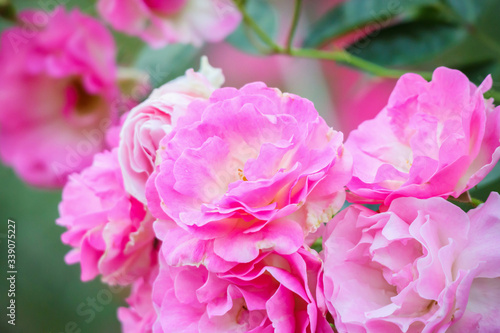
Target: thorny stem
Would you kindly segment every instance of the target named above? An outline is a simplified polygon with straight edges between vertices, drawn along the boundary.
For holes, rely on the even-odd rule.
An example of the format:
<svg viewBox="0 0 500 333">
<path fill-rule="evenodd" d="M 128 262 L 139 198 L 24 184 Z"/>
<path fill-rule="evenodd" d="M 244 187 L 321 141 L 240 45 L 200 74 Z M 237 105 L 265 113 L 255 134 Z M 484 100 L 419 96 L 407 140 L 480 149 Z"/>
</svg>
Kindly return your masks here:
<svg viewBox="0 0 500 333">
<path fill-rule="evenodd" d="M 475 198 L 471 198 L 471 204 L 474 208 L 478 206 L 484 202 L 480 200 Z"/>
<path fill-rule="evenodd" d="M 0 17 L 5 19 L 11 22 L 16 23 L 17 21 L 17 16 L 16 11 L 13 5 L 10 0 L 0 0 Z"/>
<path fill-rule="evenodd" d="M 245 5 L 245 1 L 239 0 L 234 0 L 237 7 L 241 13 L 244 21 L 257 35 L 271 50 L 272 52 L 277 53 L 282 53 L 282 48 L 274 42 L 272 38 L 264 31 L 260 27 L 256 21 L 250 16 L 246 10 Z"/>
</svg>

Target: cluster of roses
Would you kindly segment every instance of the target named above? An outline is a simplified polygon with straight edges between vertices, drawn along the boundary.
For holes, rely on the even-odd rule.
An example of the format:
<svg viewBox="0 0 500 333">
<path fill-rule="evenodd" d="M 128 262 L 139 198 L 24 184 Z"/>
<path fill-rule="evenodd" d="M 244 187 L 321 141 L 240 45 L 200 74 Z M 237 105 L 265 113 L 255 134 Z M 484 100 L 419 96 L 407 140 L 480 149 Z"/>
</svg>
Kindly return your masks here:
<svg viewBox="0 0 500 333">
<path fill-rule="evenodd" d="M 63 234 L 63 242 L 75 248 L 66 257 L 68 263 L 80 262 L 83 281 L 100 275 L 104 283 L 132 285 L 128 308 L 121 308 L 118 315 L 125 332 L 332 332 L 332 324 L 341 332 L 493 332 L 500 327 L 497 302 L 500 288 L 500 196 L 493 192 L 487 202 L 466 213 L 444 198 L 457 197 L 476 185 L 493 168 L 500 156 L 500 110 L 482 96 L 492 85 L 489 77 L 477 88 L 459 71 L 438 67 L 430 83 L 414 74 L 402 76 L 385 107 L 374 120 L 365 121 L 343 144 L 343 134 L 330 128 L 308 100 L 253 82 L 240 89 L 220 87 L 224 79 L 220 70 L 210 67 L 205 58 L 199 72 L 192 71 L 154 91 L 150 97 L 125 115 L 113 148 L 96 155 L 92 165 L 79 174 L 72 174 L 63 192 L 58 223 L 69 230 Z M 349 202 L 381 204 L 377 212 L 356 204 L 341 211 L 347 195 Z M 322 242 L 320 254 L 310 247 Z"/>
<path fill-rule="evenodd" d="M 30 183 L 42 186 L 64 186 L 58 224 L 68 229 L 61 239 L 72 248 L 65 261 L 80 264 L 84 282 L 99 276 L 106 284 L 132 286 L 127 308 L 118 309 L 124 332 L 355 332 L 496 332 L 500 327 L 500 195 L 493 192 L 485 203 L 466 213 L 445 198 L 461 196 L 487 176 L 500 158 L 500 110 L 483 97 L 492 84 L 489 77 L 477 88 L 459 71 L 438 67 L 431 82 L 409 73 L 399 80 L 385 108 L 374 119 L 365 122 L 344 141 L 343 134 L 330 128 L 307 99 L 253 82 L 240 89 L 222 87 L 224 75 L 203 59 L 199 73 L 192 70 L 157 89 L 142 103 L 120 117 L 116 104 L 117 92 L 113 41 L 106 29 L 84 14 L 57 9 L 45 24 L 36 11 L 21 14 L 20 21 L 37 23 L 34 35 L 26 35 L 26 26 L 11 28 L 2 35 L 1 65 L 0 99 L 6 107 L 0 109 L 0 156 Z M 200 42 L 207 31 L 220 31 L 219 40 L 236 27 L 241 16 L 224 1 L 100 0 L 99 10 L 115 27 L 140 36 L 153 44 L 176 41 Z M 28 90 L 36 93 L 23 103 L 17 103 Z M 361 205 L 367 203 L 380 205 L 376 212 Z M 189 20 L 192 12 L 207 19 Z"/>
</svg>

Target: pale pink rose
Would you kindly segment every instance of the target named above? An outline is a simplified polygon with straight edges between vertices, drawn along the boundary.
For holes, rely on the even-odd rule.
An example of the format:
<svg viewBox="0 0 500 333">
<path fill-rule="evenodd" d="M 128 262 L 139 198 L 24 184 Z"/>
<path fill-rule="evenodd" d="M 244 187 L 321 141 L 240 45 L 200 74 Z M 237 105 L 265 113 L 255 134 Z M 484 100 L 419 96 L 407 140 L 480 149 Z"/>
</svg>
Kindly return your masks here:
<svg viewBox="0 0 500 333">
<path fill-rule="evenodd" d="M 353 155 L 354 163 L 353 178 L 348 187 L 357 196 L 387 204 L 394 198 L 408 196 L 423 198 L 437 196 L 446 197 L 450 195 L 456 197 L 479 183 L 494 166 L 500 157 L 500 108 L 494 108 L 491 100 L 485 100 L 483 94 L 491 87 L 492 81 L 490 76 L 477 88 L 461 72 L 442 67 L 435 70 L 432 81 L 428 82 L 417 74 L 407 74 L 401 77 L 390 97 L 388 104 L 373 120 L 366 121 L 350 134 L 345 146 Z"/>
<path fill-rule="evenodd" d="M 316 253 L 300 248 L 297 252 L 287 255 L 279 255 L 274 252 L 263 253 L 250 263 L 238 265 L 224 273 L 211 273 L 203 266 L 188 266 L 176 267 L 165 265 L 160 257 L 161 266 L 159 275 L 153 287 L 153 300 L 158 312 L 158 318 L 153 328 L 154 333 L 167 332 L 287 332 L 333 332 L 317 305 L 316 296 L 319 273 L 323 265 Z"/>
<path fill-rule="evenodd" d="M 202 239 L 198 238 L 189 232 L 183 229 L 167 217 L 156 221 L 153 226 L 156 237 L 161 241 L 161 252 L 165 264 L 172 266 L 196 266 L 203 265 L 211 272 L 216 272 L 218 273 L 227 271 L 237 265 L 237 262 L 230 262 L 223 259 L 214 252 L 214 239 Z M 153 209 L 153 214 L 156 213 Z M 162 211 L 160 214 L 164 214 Z"/>
<path fill-rule="evenodd" d="M 492 193 L 486 203 L 466 213 L 456 206 L 441 198 L 420 199 L 414 198 L 399 198 L 394 200 L 386 212 L 378 214 L 361 206 L 351 206 L 337 215 L 328 225 L 323 244 L 324 254 L 324 293 L 327 306 L 334 319 L 338 332 L 407 332 L 418 333 L 498 332 L 500 321 L 498 301 L 500 295 L 500 194 Z"/>
<path fill-rule="evenodd" d="M 154 219 L 142 203 L 125 192 L 117 154 L 117 148 L 95 155 L 93 164 L 78 174 L 72 174 L 63 190 L 62 201 L 59 206 L 60 217 L 56 220 L 58 224 L 68 229 L 62 236 L 62 242 L 74 248 L 68 253 L 65 259 L 68 264 L 80 262 L 81 268 L 81 279 L 86 282 L 102 274 L 102 281 L 111 284 L 128 284 L 141 277 L 150 273 L 157 261 L 157 246 L 152 226 Z"/>
<path fill-rule="evenodd" d="M 155 216 L 161 219 L 170 218 L 196 238 L 213 241 L 213 253 L 229 262 L 248 262 L 256 258 L 263 249 L 272 249 L 281 254 L 292 254 L 304 243 L 304 237 L 328 221 L 343 205 L 345 198 L 344 187 L 351 177 L 351 157 L 343 148 L 343 135 L 327 126 L 310 101 L 292 94 L 282 93 L 276 89 L 266 87 L 262 82 L 245 85 L 242 89 L 224 88 L 215 91 L 208 101 L 194 101 L 190 105 L 186 116 L 179 119 L 176 128 L 160 142 L 159 154 L 161 161 L 157 170 L 148 180 L 147 191 L 148 205 Z"/>
<path fill-rule="evenodd" d="M 171 132 L 176 125 L 178 118 L 184 115 L 189 104 L 193 101 L 199 99 L 208 99 L 212 92 L 221 86 L 224 81 L 224 77 L 219 69 L 212 68 L 205 57 L 202 60 L 200 72 L 195 72 L 191 69 L 187 71 L 185 75 L 170 82 L 155 90 L 147 100 L 130 111 L 121 130 L 121 139 L 119 147 L 119 158 L 124 178 L 126 191 L 142 202 L 146 204 L 145 187 L 148 177 L 154 172 L 157 151 L 161 139 Z"/>
<path fill-rule="evenodd" d="M 152 46 L 158 48 L 173 43 L 188 43 L 200 46 L 203 41 L 216 42 L 222 40 L 237 28 L 241 19 L 241 15 L 231 1 L 221 0 L 179 0 L 171 1 L 149 0 L 100 0 L 97 5 L 100 15 L 116 29 L 141 38 Z"/>
<path fill-rule="evenodd" d="M 115 48 L 112 36 L 98 21 L 75 10 L 66 13 L 61 7 L 52 12 L 24 11 L 19 16 L 21 24 L 3 31 L 0 51 L 0 156 L 4 163 L 12 167 L 23 180 L 33 185 L 43 187 L 61 187 L 70 173 L 79 171 L 91 164 L 93 155 L 105 147 L 104 139 L 107 128 L 118 119 L 113 104 L 118 91 L 116 85 Z"/>
<path fill-rule="evenodd" d="M 153 284 L 158 274 L 158 267 L 155 267 L 149 274 L 140 278 L 133 283 L 130 296 L 126 300 L 129 305 L 129 308 L 121 307 L 118 310 L 118 318 L 121 323 L 123 333 L 148 333 L 152 332 L 153 325 L 157 317 L 155 309 L 152 300 L 152 296 Z"/>
<path fill-rule="evenodd" d="M 335 62 L 323 60 L 321 65 L 325 78 L 329 85 L 331 101 L 333 107 L 330 115 L 325 115 L 327 122 L 336 125 L 347 137 L 351 131 L 357 128 L 360 123 L 376 116 L 385 105 L 396 83 L 396 79 L 390 79 L 368 75 L 355 69 L 341 65 Z M 327 41 L 326 45 L 333 48 L 342 49 L 352 46 L 362 49 L 377 36 L 377 31 L 395 22 L 395 20 L 388 21 L 386 17 L 383 21 L 378 21 L 370 25 L 360 26 L 355 30 L 351 30 L 332 40 Z M 323 0 L 315 3 L 318 16 L 322 16 L 328 11 L 349 1 L 347 0 Z"/>
</svg>

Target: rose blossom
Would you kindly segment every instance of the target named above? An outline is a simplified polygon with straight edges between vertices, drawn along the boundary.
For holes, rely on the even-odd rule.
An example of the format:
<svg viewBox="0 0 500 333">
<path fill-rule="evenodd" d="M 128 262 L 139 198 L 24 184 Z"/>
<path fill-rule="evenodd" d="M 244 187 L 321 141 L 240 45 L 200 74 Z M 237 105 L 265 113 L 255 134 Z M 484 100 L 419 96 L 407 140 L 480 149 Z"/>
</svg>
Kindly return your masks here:
<svg viewBox="0 0 500 333">
<path fill-rule="evenodd" d="M 152 300 L 152 290 L 154 281 L 158 274 L 158 267 L 155 267 L 149 274 L 138 279 L 133 283 L 130 296 L 126 300 L 129 305 L 129 308 L 121 307 L 118 310 L 118 317 L 122 325 L 122 333 L 147 333 L 152 332 L 153 325 L 157 317 Z"/>
<path fill-rule="evenodd" d="M 104 148 L 104 138 L 106 130 L 117 118 L 112 104 L 117 95 L 114 40 L 111 35 L 98 21 L 75 10 L 66 13 L 63 8 L 57 8 L 54 12 L 26 11 L 19 14 L 20 24 L 3 32 L 0 50 L 0 123 L 0 156 L 4 163 L 13 167 L 21 178 L 32 185 L 44 187 L 59 187 L 64 185 L 68 174 L 78 171 L 91 164 L 93 155 Z"/>
<path fill-rule="evenodd" d="M 170 82 L 155 90 L 148 99 L 132 110 L 126 118 L 121 131 L 121 139 L 119 147 L 119 158 L 124 178 L 126 191 L 145 204 L 145 185 L 148 178 L 153 172 L 155 167 L 156 155 L 160 140 L 176 126 L 177 119 L 185 114 L 188 104 L 197 99 L 207 99 L 214 90 L 223 84 L 224 78 L 220 69 L 211 68 L 206 57 L 202 57 L 200 72 L 195 72 L 191 69 L 184 75 Z"/>
<path fill-rule="evenodd" d="M 413 198 L 399 198 L 394 200 L 385 213 L 376 213 L 360 206 L 351 206 L 337 215 L 328 225 L 323 244 L 324 254 L 324 287 L 326 302 L 339 332 L 474 332 L 497 332 L 500 325 L 498 301 L 500 295 L 500 194 L 492 193 L 486 203 L 467 213 L 442 198 L 419 199 Z"/>
<path fill-rule="evenodd" d="M 142 203 L 125 192 L 117 155 L 117 147 L 111 151 L 100 153 L 95 156 L 93 164 L 78 174 L 72 174 L 63 191 L 62 200 L 59 206 L 60 217 L 56 223 L 69 229 L 62 235 L 62 242 L 75 248 L 66 255 L 66 261 L 69 265 L 80 261 L 81 269 L 81 280 L 86 281 L 93 279 L 100 273 L 104 282 L 111 284 L 128 284 L 150 272 L 156 263 L 155 235 L 152 228 L 153 218 Z"/>
<path fill-rule="evenodd" d="M 241 19 L 240 13 L 234 6 L 231 1 L 217 0 L 176 0 L 172 1 L 150 0 L 99 0 L 98 5 L 99 14 L 116 29 L 141 38 L 152 46 L 158 48 L 173 43 L 189 43 L 199 46 L 204 41 L 214 42 L 221 41 L 237 27 Z"/>
<path fill-rule="evenodd" d="M 260 249 L 273 249 L 281 254 L 292 254 L 302 245 L 307 234 L 316 231 L 321 224 L 328 221 L 341 207 L 345 198 L 344 185 L 349 181 L 351 174 L 351 159 L 342 146 L 343 134 L 332 130 L 319 115 L 310 101 L 266 86 L 262 82 L 245 85 L 242 89 L 224 88 L 215 91 L 208 101 L 194 101 L 190 105 L 186 116 L 179 119 L 178 124 L 160 143 L 159 154 L 161 161 L 157 170 L 148 180 L 147 191 L 148 205 L 155 216 L 161 219 L 170 218 L 195 237 L 213 243 L 213 253 L 224 260 L 232 262 L 249 262 L 257 257 Z"/>
<path fill-rule="evenodd" d="M 158 310 L 158 319 L 154 325 L 153 332 L 327 332 L 331 332 L 331 328 L 319 310 L 316 301 L 316 292 L 318 277 L 322 264 L 318 256 L 301 247 L 297 252 L 287 255 L 279 255 L 274 252 L 263 253 L 250 263 L 241 264 L 224 273 L 208 272 L 204 266 L 189 266 L 175 267 L 161 264 L 159 275 L 153 287 L 153 301 Z"/>
<path fill-rule="evenodd" d="M 432 81 L 428 82 L 416 74 L 407 74 L 402 76 L 391 95 L 388 104 L 374 119 L 362 123 L 357 130 L 353 131 L 346 142 L 346 147 L 353 155 L 354 163 L 353 178 L 348 187 L 355 195 L 369 200 L 388 203 L 396 197 L 409 196 L 423 198 L 438 196 L 446 197 L 450 195 L 455 197 L 479 183 L 494 166 L 500 157 L 500 109 L 493 106 L 491 100 L 485 100 L 482 94 L 491 88 L 492 81 L 490 76 L 477 88 L 461 72 L 442 67 L 435 70 Z"/>
</svg>

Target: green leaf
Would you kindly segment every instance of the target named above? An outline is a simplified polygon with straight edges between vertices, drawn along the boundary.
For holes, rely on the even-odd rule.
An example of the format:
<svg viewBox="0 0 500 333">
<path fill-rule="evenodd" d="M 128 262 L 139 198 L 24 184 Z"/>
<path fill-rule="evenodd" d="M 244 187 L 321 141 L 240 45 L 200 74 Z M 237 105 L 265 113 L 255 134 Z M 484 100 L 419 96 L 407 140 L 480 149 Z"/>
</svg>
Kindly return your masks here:
<svg viewBox="0 0 500 333">
<path fill-rule="evenodd" d="M 199 50 L 191 45 L 177 44 L 172 44 L 162 49 L 156 50 L 145 47 L 139 55 L 135 65 L 138 68 L 148 73 L 150 77 L 150 81 L 153 87 L 158 87 L 175 78 L 184 74 L 187 69 L 198 66 L 199 62 Z"/>
<path fill-rule="evenodd" d="M 397 25 L 381 30 L 379 34 L 370 39 L 366 39 L 352 45 L 347 51 L 366 60 L 385 66 L 394 66 L 414 64 L 430 59 L 463 40 L 467 35 L 466 30 L 462 27 L 445 23 L 429 21 L 416 21 Z"/>
<path fill-rule="evenodd" d="M 256 22 L 261 28 L 264 31 L 273 39 L 276 37 L 277 29 L 278 25 L 276 15 L 273 8 L 268 1 L 262 0 L 252 0 L 247 2 L 245 6 L 248 13 Z M 263 54 L 262 50 L 266 50 L 267 46 L 261 42 L 258 36 L 242 22 L 234 32 L 225 39 L 228 42 L 237 48 L 247 53 L 256 54 Z"/>
<path fill-rule="evenodd" d="M 495 59 L 491 59 L 471 64 L 468 64 L 462 67 L 457 68 L 462 72 L 468 77 L 470 81 L 477 85 L 481 84 L 486 77 L 490 74 L 495 78 L 500 72 L 500 67 L 498 63 Z"/>
<path fill-rule="evenodd" d="M 381 0 L 372 1 L 362 0 L 351 0 L 342 3 L 328 12 L 315 23 L 305 39 L 303 46 L 309 48 L 315 48 L 330 40 L 373 23 L 382 26 L 389 20 L 397 16 L 409 11 L 423 6 L 435 4 L 438 0 L 423 0 L 403 1 Z"/>
<path fill-rule="evenodd" d="M 2 186 L 0 193 L 0 254 L 0 268 L 7 269 L 7 249 L 8 244 L 7 233 L 7 219 L 15 220 L 16 242 L 15 250 L 17 269 L 15 302 L 19 316 L 14 330 L 8 327 L 7 321 L 0 323 L 0 332 L 66 332 L 67 323 L 74 321 L 79 329 L 72 332 L 120 332 L 120 325 L 116 318 L 116 308 L 123 304 L 127 291 L 125 287 L 109 287 L 101 283 L 98 279 L 84 283 L 80 281 L 81 270 L 79 265 L 68 266 L 64 261 L 64 257 L 71 248 L 62 243 L 60 236 L 66 230 L 54 222 L 59 215 L 57 206 L 61 199 L 61 191 L 43 191 L 28 186 L 15 176 L 14 171 L 0 164 L 0 182 Z M 107 296 L 108 291 L 112 294 L 112 299 L 100 308 L 91 322 L 86 320 L 91 317 L 74 311 L 89 297 Z M 0 285 L 0 308 L 8 307 L 7 286 L 3 281 Z M 50 301 L 50 306 L 40 306 L 45 303 Z M 18 320 L 24 317 L 30 320 Z"/>
</svg>

